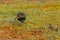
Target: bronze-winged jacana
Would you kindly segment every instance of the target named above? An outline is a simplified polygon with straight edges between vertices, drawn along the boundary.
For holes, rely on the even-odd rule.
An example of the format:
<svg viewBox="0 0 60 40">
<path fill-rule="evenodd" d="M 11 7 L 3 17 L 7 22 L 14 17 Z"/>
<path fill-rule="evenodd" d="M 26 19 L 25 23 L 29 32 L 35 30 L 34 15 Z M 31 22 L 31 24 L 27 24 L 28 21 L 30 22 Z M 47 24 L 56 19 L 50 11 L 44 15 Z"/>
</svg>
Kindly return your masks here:
<svg viewBox="0 0 60 40">
<path fill-rule="evenodd" d="M 19 12 L 17 15 L 17 20 L 23 23 L 24 23 L 24 22 L 26 18 L 25 14 L 23 12 Z"/>
</svg>

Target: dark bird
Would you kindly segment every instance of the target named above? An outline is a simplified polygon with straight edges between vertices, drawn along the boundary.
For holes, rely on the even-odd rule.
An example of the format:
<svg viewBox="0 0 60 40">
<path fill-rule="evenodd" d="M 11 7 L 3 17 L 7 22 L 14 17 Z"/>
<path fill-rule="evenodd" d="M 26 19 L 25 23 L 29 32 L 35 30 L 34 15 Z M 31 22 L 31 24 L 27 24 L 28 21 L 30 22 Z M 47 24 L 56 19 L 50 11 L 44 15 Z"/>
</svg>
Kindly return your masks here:
<svg viewBox="0 0 60 40">
<path fill-rule="evenodd" d="M 24 22 L 26 18 L 25 14 L 21 12 L 20 11 L 17 15 L 17 20 L 23 23 L 24 23 Z"/>
</svg>

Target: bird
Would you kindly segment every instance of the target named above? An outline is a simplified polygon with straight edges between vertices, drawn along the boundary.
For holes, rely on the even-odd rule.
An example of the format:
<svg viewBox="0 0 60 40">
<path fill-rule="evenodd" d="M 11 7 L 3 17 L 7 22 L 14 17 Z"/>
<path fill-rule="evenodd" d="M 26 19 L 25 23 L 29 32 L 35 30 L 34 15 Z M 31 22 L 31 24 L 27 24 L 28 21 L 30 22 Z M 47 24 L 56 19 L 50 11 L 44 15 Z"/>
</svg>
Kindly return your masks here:
<svg viewBox="0 0 60 40">
<path fill-rule="evenodd" d="M 24 22 L 26 19 L 26 15 L 22 12 L 18 12 L 17 16 L 17 20 L 21 22 L 21 23 L 25 23 Z"/>
</svg>

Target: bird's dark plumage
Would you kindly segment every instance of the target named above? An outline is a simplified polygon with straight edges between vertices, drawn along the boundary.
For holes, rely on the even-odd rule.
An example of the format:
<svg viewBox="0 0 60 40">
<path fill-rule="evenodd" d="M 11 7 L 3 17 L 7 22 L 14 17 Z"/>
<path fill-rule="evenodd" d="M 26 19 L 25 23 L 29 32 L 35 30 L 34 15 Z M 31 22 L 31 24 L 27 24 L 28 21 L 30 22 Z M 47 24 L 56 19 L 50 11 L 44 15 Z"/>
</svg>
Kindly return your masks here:
<svg viewBox="0 0 60 40">
<path fill-rule="evenodd" d="M 26 18 L 25 14 L 21 12 L 20 11 L 17 15 L 17 20 L 22 22 L 23 24 Z"/>
</svg>

